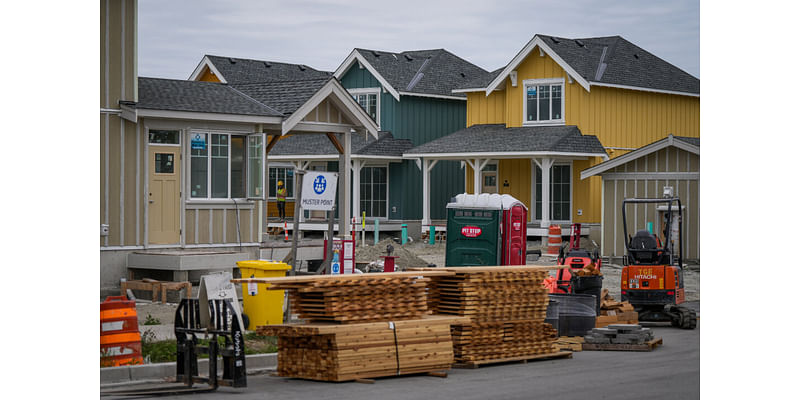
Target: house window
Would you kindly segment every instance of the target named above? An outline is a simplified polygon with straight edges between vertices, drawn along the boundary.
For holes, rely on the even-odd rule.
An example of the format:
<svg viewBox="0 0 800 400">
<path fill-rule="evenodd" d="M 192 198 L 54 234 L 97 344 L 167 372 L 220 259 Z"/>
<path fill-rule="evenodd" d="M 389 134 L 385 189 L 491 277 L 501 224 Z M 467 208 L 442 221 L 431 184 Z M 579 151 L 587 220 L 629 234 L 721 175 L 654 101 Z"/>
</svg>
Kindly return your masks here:
<svg viewBox="0 0 800 400">
<path fill-rule="evenodd" d="M 570 165 L 554 165 L 551 167 L 550 186 L 550 220 L 555 221 L 571 221 L 571 169 Z M 540 167 L 536 166 L 536 189 L 535 220 L 542 220 L 542 172 Z"/>
<path fill-rule="evenodd" d="M 278 184 L 277 186 L 278 181 L 282 181 L 287 191 L 287 198 L 294 198 L 294 167 L 269 167 L 269 198 L 276 198 L 277 194 Z"/>
<path fill-rule="evenodd" d="M 380 89 L 353 89 L 349 91 L 356 101 L 369 115 L 377 124 L 380 124 L 379 117 L 379 109 Z"/>
<path fill-rule="evenodd" d="M 543 123 L 564 123 L 564 106 L 563 95 L 564 79 L 548 79 L 546 80 L 524 80 L 524 93 L 523 110 L 525 117 L 523 123 L 529 125 Z"/>
<path fill-rule="evenodd" d="M 240 135 L 191 132 L 190 137 L 191 141 L 190 150 L 190 197 L 194 199 L 219 199 L 240 198 L 263 199 L 263 174 L 259 165 L 263 165 L 263 135 L 252 135 L 248 136 Z"/>
<path fill-rule="evenodd" d="M 387 182 L 387 167 L 362 167 L 360 174 L 360 209 L 365 212 L 367 217 L 385 218 L 387 215 L 387 191 L 388 187 Z"/>
</svg>

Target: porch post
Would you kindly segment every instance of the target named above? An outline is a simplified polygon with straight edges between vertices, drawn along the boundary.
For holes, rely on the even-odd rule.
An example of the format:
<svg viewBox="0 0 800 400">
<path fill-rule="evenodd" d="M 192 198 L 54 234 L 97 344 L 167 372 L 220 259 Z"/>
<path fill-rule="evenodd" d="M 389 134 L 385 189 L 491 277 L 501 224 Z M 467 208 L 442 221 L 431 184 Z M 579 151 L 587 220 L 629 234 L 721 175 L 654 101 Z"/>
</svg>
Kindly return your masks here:
<svg viewBox="0 0 800 400">
<path fill-rule="evenodd" d="M 483 166 L 480 159 L 475 159 L 474 162 L 473 173 L 474 171 L 473 178 L 474 190 L 474 194 L 481 194 L 481 174 Z"/>
<path fill-rule="evenodd" d="M 342 142 L 343 152 L 339 158 L 339 202 L 340 206 L 339 231 L 339 236 L 346 236 L 350 234 L 351 188 L 351 138 L 352 130 L 343 134 L 343 144 Z"/>
<path fill-rule="evenodd" d="M 352 172 L 353 172 L 352 213 L 352 215 L 359 219 L 361 218 L 360 201 L 360 170 L 362 169 L 364 162 L 363 160 L 354 159 L 352 162 L 353 168 Z"/>
<path fill-rule="evenodd" d="M 430 173 L 438 161 L 434 159 L 432 163 L 429 159 L 422 159 L 423 197 L 423 211 L 422 224 L 423 226 L 431 224 L 430 213 Z"/>
<path fill-rule="evenodd" d="M 541 227 L 549 227 L 550 221 L 549 210 L 550 212 L 550 173 L 553 163 L 553 159 L 549 158 L 544 158 L 541 160 L 542 178 L 542 214 Z"/>
</svg>

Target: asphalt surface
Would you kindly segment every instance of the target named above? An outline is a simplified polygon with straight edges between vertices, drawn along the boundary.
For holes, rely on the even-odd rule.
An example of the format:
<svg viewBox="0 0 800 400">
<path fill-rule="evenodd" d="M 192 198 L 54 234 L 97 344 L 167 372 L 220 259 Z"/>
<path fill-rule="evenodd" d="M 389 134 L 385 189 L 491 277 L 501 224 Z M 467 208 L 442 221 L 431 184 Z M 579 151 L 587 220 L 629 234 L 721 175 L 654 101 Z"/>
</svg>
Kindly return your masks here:
<svg viewBox="0 0 800 400">
<path fill-rule="evenodd" d="M 663 325 L 648 324 L 657 336 L 663 338 L 664 344 L 651 352 L 627 352 L 591 351 L 575 352 L 572 358 L 484 366 L 477 369 L 451 369 L 446 378 L 421 375 L 376 379 L 374 384 L 350 382 L 332 383 L 258 375 L 248 376 L 248 387 L 240 389 L 220 388 L 216 392 L 191 395 L 191 399 L 235 399 L 239 400 L 262 399 L 385 399 L 514 399 L 549 398 L 582 400 L 591 399 L 694 399 L 700 397 L 700 320 L 695 330 L 682 330 Z M 186 399 L 186 396 L 167 396 L 160 399 Z M 699 301 L 686 304 L 699 311 Z"/>
</svg>

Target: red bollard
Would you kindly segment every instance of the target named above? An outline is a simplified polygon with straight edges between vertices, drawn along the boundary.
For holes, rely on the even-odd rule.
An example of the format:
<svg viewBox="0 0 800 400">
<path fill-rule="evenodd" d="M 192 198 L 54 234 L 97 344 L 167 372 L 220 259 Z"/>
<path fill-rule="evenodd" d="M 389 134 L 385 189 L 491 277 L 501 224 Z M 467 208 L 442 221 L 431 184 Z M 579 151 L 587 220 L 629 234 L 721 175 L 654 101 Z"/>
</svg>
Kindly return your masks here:
<svg viewBox="0 0 800 400">
<path fill-rule="evenodd" d="M 384 260 L 384 268 L 383 272 L 394 272 L 395 270 L 395 260 L 398 256 L 383 256 Z"/>
</svg>

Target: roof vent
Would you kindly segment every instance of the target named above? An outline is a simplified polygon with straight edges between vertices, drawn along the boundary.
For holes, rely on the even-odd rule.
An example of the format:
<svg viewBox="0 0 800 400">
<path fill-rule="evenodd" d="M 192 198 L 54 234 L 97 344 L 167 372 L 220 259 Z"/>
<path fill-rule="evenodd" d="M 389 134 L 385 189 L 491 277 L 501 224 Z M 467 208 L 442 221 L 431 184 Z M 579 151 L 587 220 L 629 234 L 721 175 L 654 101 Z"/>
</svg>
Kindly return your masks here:
<svg viewBox="0 0 800 400">
<path fill-rule="evenodd" d="M 405 57 L 407 61 L 413 61 L 413 59 L 410 55 L 406 54 L 403 56 Z"/>
<path fill-rule="evenodd" d="M 267 61 L 264 61 L 263 63 L 266 68 L 271 68 L 271 63 Z"/>
<path fill-rule="evenodd" d="M 232 64 L 235 64 L 236 62 L 237 61 L 233 58 L 229 58 L 229 62 Z"/>
<path fill-rule="evenodd" d="M 638 60 L 639 58 L 638 54 L 634 53 L 633 56 L 635 58 Z"/>
<path fill-rule="evenodd" d="M 380 57 L 380 54 L 376 51 L 373 50 L 373 51 L 370 52 L 374 55 L 372 56 L 379 57 Z"/>
<path fill-rule="evenodd" d="M 466 78 L 466 77 L 465 73 L 461 72 L 460 75 L 462 78 Z"/>
<path fill-rule="evenodd" d="M 561 42 L 556 38 L 554 37 L 550 37 L 550 38 L 552 42 L 557 44 Z"/>
<path fill-rule="evenodd" d="M 579 40 L 577 39 L 576 38 L 575 42 L 578 46 L 583 47 L 585 47 L 585 44 Z"/>
<path fill-rule="evenodd" d="M 301 72 L 302 71 L 306 71 L 306 66 L 302 65 L 298 65 L 298 66 Z"/>
</svg>

